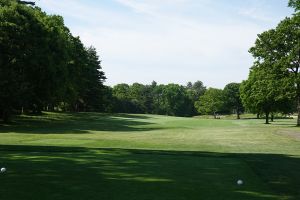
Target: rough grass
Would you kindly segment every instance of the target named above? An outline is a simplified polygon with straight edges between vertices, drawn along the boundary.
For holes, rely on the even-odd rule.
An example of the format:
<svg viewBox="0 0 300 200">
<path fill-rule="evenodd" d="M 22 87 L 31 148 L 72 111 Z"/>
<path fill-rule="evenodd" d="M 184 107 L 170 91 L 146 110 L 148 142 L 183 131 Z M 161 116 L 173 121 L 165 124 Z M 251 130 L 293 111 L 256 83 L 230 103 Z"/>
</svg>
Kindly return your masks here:
<svg viewBox="0 0 300 200">
<path fill-rule="evenodd" d="M 265 120 L 249 119 L 236 120 L 228 119 L 214 120 L 210 119 L 188 118 L 182 118 L 152 115 L 132 115 L 124 114 L 112 115 L 92 113 L 69 114 L 55 113 L 46 113 L 41 116 L 22 116 L 10 125 L 0 125 L 0 166 L 6 166 L 8 171 L 0 175 L 0 199 L 12 200 L 53 199 L 156 199 L 169 200 L 186 199 L 232 200 L 263 199 L 286 199 L 295 200 L 300 199 L 300 129 L 295 126 L 295 119 L 280 119 L 269 125 L 263 124 Z M 246 184 L 237 187 L 236 181 L 241 178 Z"/>
</svg>

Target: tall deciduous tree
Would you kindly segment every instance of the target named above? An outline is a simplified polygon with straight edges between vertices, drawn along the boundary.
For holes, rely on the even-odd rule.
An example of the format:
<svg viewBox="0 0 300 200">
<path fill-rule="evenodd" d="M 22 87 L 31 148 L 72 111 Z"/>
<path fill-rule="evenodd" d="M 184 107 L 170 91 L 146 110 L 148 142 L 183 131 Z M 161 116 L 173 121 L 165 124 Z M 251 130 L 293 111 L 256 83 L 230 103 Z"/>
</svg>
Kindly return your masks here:
<svg viewBox="0 0 300 200">
<path fill-rule="evenodd" d="M 287 82 L 292 82 L 291 89 L 293 89 L 295 93 L 295 98 L 298 103 L 298 118 L 297 125 L 300 126 L 300 38 L 300 15 L 296 13 L 293 17 L 287 18 L 280 22 L 276 29 L 272 29 L 263 33 L 259 35 L 254 47 L 251 48 L 250 51 L 256 59 L 256 62 L 258 66 L 274 76 L 277 81 L 280 75 L 284 74 L 285 76 L 280 78 L 290 80 Z M 299 1 L 291 1 L 290 4 L 296 6 Z"/>
<path fill-rule="evenodd" d="M 19 110 L 28 110 L 35 112 L 39 112 L 46 108 L 52 108 L 63 105 L 69 109 L 79 100 L 85 104 L 85 108 L 92 110 L 98 110 L 101 106 L 101 94 L 103 83 L 105 77 L 102 71 L 99 59 L 94 48 L 85 49 L 79 38 L 73 37 L 68 28 L 64 24 L 62 16 L 48 15 L 39 8 L 20 3 L 16 0 L 0 0 L 0 47 L 1 51 L 0 62 L 0 112 L 1 118 L 7 121 L 12 111 Z"/>
<path fill-rule="evenodd" d="M 240 83 L 230 83 L 226 85 L 223 91 L 224 93 L 224 97 L 225 105 L 228 109 L 232 110 L 236 110 L 235 111 L 237 115 L 237 119 L 240 119 L 240 115 L 243 110 L 243 105 L 240 96 Z"/>
<path fill-rule="evenodd" d="M 186 87 L 175 84 L 161 85 L 157 85 L 155 81 L 150 85 L 146 85 L 135 83 L 131 85 L 125 84 L 119 84 L 113 87 L 113 97 L 116 101 L 115 102 L 114 111 L 118 112 L 141 113 L 146 113 L 159 114 L 179 116 L 192 116 L 194 113 L 193 102 L 190 98 L 187 91 Z"/>
<path fill-rule="evenodd" d="M 223 111 L 224 105 L 224 95 L 222 90 L 220 89 L 213 88 L 209 88 L 204 94 L 203 96 L 200 96 L 199 100 L 195 102 L 195 106 L 197 110 L 200 114 L 212 114 L 216 118 L 217 113 Z"/>
<path fill-rule="evenodd" d="M 190 116 L 192 112 L 192 105 L 191 101 L 188 97 L 188 96 L 184 87 L 176 84 L 169 84 L 165 86 L 164 86 L 162 90 L 161 96 L 162 100 L 161 103 L 162 107 L 166 114 L 170 115 L 181 116 Z"/>
<path fill-rule="evenodd" d="M 103 108 L 102 100 L 103 94 L 103 82 L 104 82 L 106 78 L 103 71 L 102 72 L 101 62 L 97 53 L 96 49 L 93 47 L 88 47 L 90 48 L 86 49 L 87 55 L 87 62 L 83 70 L 84 73 L 82 74 L 84 79 L 83 99 L 85 102 L 87 106 L 87 110 L 90 111 L 101 111 Z"/>
<path fill-rule="evenodd" d="M 241 86 L 241 96 L 244 106 L 250 111 L 254 113 L 265 113 L 266 119 L 266 124 L 270 123 L 269 122 L 269 117 L 271 113 L 276 112 L 285 112 L 286 110 L 292 103 L 291 97 L 293 96 L 293 89 L 291 89 L 294 84 L 285 78 L 284 71 L 279 77 L 266 71 L 266 67 L 260 66 L 263 65 L 258 63 L 253 67 L 252 67 L 249 75 L 248 80 L 244 81 Z"/>
</svg>

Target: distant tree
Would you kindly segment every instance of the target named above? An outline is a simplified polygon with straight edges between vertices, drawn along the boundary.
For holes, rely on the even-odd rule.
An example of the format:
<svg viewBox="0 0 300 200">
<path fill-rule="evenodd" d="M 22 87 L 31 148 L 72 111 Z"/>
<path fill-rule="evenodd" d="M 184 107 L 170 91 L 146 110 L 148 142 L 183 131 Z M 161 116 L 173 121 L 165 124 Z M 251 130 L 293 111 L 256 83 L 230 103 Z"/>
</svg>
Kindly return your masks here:
<svg viewBox="0 0 300 200">
<path fill-rule="evenodd" d="M 166 114 L 164 109 L 163 100 L 163 96 L 162 98 L 163 92 L 163 90 L 165 86 L 163 85 L 156 85 L 154 88 L 152 83 L 152 90 L 153 106 L 153 114 Z"/>
<path fill-rule="evenodd" d="M 116 98 L 117 102 L 116 108 L 117 112 L 132 113 L 134 113 L 134 105 L 132 105 L 130 95 L 130 87 L 128 84 L 122 83 L 123 84 L 118 84 L 113 87 L 113 96 Z"/>
<path fill-rule="evenodd" d="M 195 101 L 198 100 L 200 96 L 201 96 L 205 93 L 206 89 L 206 88 L 201 81 L 196 81 L 194 84 L 190 82 L 188 82 L 186 88 L 189 96 L 191 100 Z"/>
<path fill-rule="evenodd" d="M 191 116 L 192 108 L 193 107 L 192 103 L 188 97 L 188 96 L 184 87 L 176 84 L 169 84 L 165 86 L 164 86 L 162 90 L 161 97 L 161 105 L 166 114 L 170 115 L 179 116 Z"/>
<path fill-rule="evenodd" d="M 192 82 L 188 82 L 186 86 L 187 89 L 192 89 L 193 85 Z"/>
<path fill-rule="evenodd" d="M 105 86 L 104 84 L 103 89 L 103 95 L 102 99 L 103 103 L 103 112 L 110 113 L 118 112 L 117 111 L 117 103 L 118 103 L 116 98 L 113 95 L 113 91 L 112 87 L 108 86 Z"/>
<path fill-rule="evenodd" d="M 122 99 L 127 100 L 130 98 L 129 91 L 130 93 L 130 86 L 128 84 L 122 83 L 123 84 L 118 84 L 113 87 L 113 95 L 117 97 L 118 99 Z"/>
<path fill-rule="evenodd" d="M 152 81 L 151 86 L 153 88 L 155 88 L 157 86 L 157 82 L 156 81 Z"/>
<path fill-rule="evenodd" d="M 143 99 L 142 103 L 145 110 L 143 111 L 146 113 L 152 114 L 152 113 L 156 114 L 153 112 L 154 106 L 154 98 L 153 94 L 155 86 L 152 84 L 150 85 L 145 85 L 145 86 L 142 91 L 142 97 L 143 95 L 142 101 Z"/>
<path fill-rule="evenodd" d="M 237 119 L 240 119 L 240 115 L 243 110 L 243 106 L 242 101 L 240 97 L 240 83 L 230 83 L 226 85 L 223 91 L 224 92 L 224 96 L 225 106 L 229 109 L 233 110 L 234 109 L 237 115 Z"/>
<path fill-rule="evenodd" d="M 196 95 L 198 98 L 203 95 L 204 95 L 205 91 L 206 91 L 206 87 L 204 85 L 202 81 L 197 81 L 193 84 L 192 88 L 194 92 L 195 90 Z"/>
<path fill-rule="evenodd" d="M 130 86 L 130 99 L 132 103 L 133 105 L 134 103 L 136 110 L 133 112 L 140 113 L 147 113 L 148 109 L 147 108 L 148 105 L 147 104 L 149 96 L 148 95 L 149 93 L 152 94 L 146 90 L 147 86 L 137 83 L 135 83 Z"/>
<path fill-rule="evenodd" d="M 216 118 L 218 112 L 219 112 L 223 111 L 224 107 L 224 95 L 222 90 L 220 89 L 213 88 L 209 88 L 204 94 L 203 96 L 200 96 L 199 100 L 195 102 L 195 106 L 197 110 L 200 114 L 212 114 Z"/>
</svg>

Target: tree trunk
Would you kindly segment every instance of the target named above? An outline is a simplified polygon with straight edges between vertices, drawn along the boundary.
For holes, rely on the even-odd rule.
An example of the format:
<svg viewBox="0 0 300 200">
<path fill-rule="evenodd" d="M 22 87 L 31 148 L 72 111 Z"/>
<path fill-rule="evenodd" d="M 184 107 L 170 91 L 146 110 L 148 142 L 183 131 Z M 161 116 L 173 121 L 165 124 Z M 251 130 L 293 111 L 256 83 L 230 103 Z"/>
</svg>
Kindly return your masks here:
<svg viewBox="0 0 300 200">
<path fill-rule="evenodd" d="M 240 119 L 240 112 L 238 107 L 237 110 L 237 119 Z"/>
<path fill-rule="evenodd" d="M 11 114 L 9 110 L 5 110 L 4 108 L 2 115 L 2 120 L 3 118 L 4 123 L 6 123 L 10 122 L 10 118 Z"/>
<path fill-rule="evenodd" d="M 265 124 L 269 124 L 269 112 L 266 112 L 266 120 Z"/>
<path fill-rule="evenodd" d="M 260 117 L 260 114 L 258 112 L 257 114 L 257 119 L 261 118 Z"/>
<path fill-rule="evenodd" d="M 214 119 L 217 119 L 216 113 L 214 111 Z"/>
<path fill-rule="evenodd" d="M 275 121 L 274 120 L 274 114 L 272 112 L 271 117 L 271 122 Z"/>
<path fill-rule="evenodd" d="M 300 61 L 300 48 L 298 51 L 298 64 L 296 68 L 295 75 L 296 84 L 297 88 L 297 108 L 298 112 L 297 125 L 299 128 L 300 124 L 300 84 L 299 77 Z"/>
<path fill-rule="evenodd" d="M 297 104 L 298 113 L 297 126 L 300 126 L 300 95 L 298 95 L 297 99 L 298 97 L 298 106 Z"/>
</svg>

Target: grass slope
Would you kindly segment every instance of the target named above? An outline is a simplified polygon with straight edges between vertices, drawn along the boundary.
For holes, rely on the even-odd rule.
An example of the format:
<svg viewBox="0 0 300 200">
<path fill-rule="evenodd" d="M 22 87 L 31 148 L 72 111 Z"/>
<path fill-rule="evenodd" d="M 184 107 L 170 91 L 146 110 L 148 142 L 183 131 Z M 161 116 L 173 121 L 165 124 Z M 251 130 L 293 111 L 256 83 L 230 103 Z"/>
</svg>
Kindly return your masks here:
<svg viewBox="0 0 300 200">
<path fill-rule="evenodd" d="M 47 113 L 40 117 L 28 116 L 19 117 L 12 125 L 0 125 L 0 167 L 5 165 L 9 171 L 0 175 L 0 199 L 12 200 L 55 199 L 135 199 L 139 200 L 148 199 L 176 200 L 182 199 L 235 200 L 266 199 L 275 200 L 284 199 L 295 200 L 300 199 L 300 129 L 294 126 L 295 120 L 278 120 L 270 125 L 264 125 L 262 120 L 219 120 L 171 117 L 152 115 L 132 115 L 124 114 L 112 115 L 91 113 L 69 114 Z M 236 185 L 237 179 L 243 179 L 245 184 L 241 186 Z"/>
</svg>

